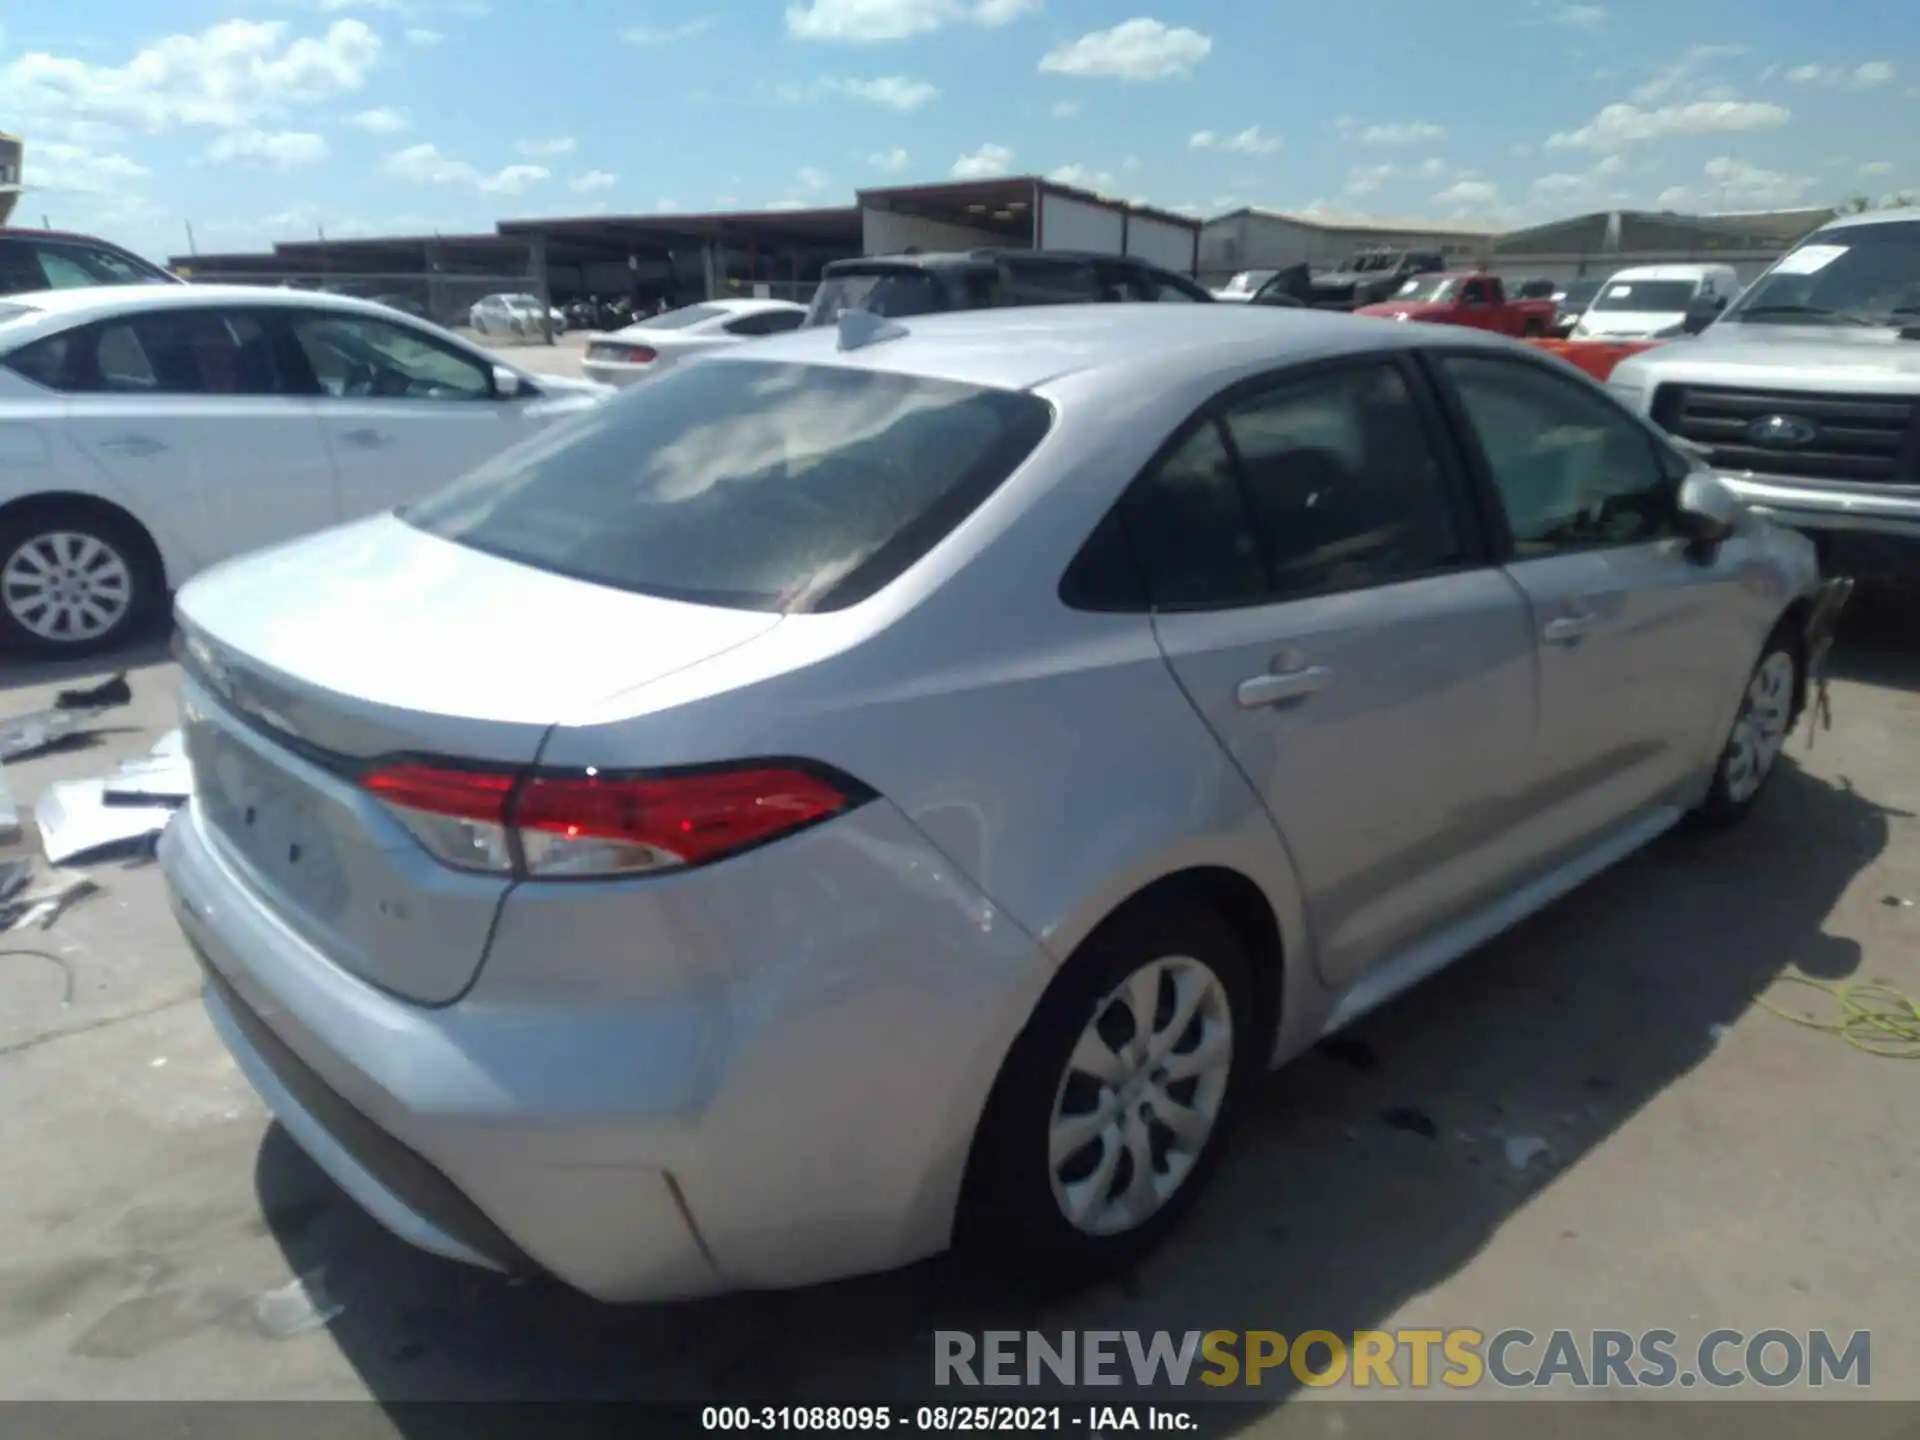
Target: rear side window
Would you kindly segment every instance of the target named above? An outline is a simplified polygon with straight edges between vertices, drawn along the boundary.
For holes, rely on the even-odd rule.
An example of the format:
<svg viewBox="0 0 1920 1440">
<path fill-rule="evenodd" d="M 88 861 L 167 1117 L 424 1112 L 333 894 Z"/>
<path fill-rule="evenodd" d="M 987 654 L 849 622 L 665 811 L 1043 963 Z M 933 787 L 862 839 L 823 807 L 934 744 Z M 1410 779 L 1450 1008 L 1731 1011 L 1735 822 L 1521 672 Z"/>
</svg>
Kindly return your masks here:
<svg viewBox="0 0 1920 1440">
<path fill-rule="evenodd" d="M 917 267 L 899 267 L 832 274 L 826 277 L 815 292 L 808 323 L 815 326 L 836 323 L 841 314 L 850 310 L 861 310 L 887 317 L 905 317 L 938 312 L 947 308 L 944 291 L 938 277 Z"/>
<path fill-rule="evenodd" d="M 773 335 L 797 328 L 804 316 L 800 311 L 768 311 L 748 314 L 729 322 L 722 327 L 729 334 L 748 337 Z"/>
<path fill-rule="evenodd" d="M 1174 609 L 1222 608 L 1256 602 L 1266 594 L 1266 579 L 1252 525 L 1231 457 L 1216 422 L 1204 422 L 1149 476 L 1129 494 L 1126 529 L 1134 539 L 1154 605 Z"/>
<path fill-rule="evenodd" d="M 641 317 L 634 322 L 649 329 L 664 330 L 683 329 L 723 317 L 728 313 L 724 308 L 711 305 L 692 305 L 657 315 Z"/>
<path fill-rule="evenodd" d="M 108 248 L 79 241 L 30 240 L 14 236 L 0 241 L 0 293 L 16 294 L 42 290 L 130 284 L 171 283 L 163 271 L 137 258 Z"/>
<path fill-rule="evenodd" d="M 1397 366 L 1387 362 L 1357 365 L 1287 381 L 1227 408 L 1223 421 L 1241 461 L 1253 521 L 1270 560 L 1277 599 L 1389 583 L 1458 564 L 1466 555 L 1448 505 L 1445 477 Z"/>
<path fill-rule="evenodd" d="M 258 319 L 246 313 L 191 311 L 154 314 L 128 321 L 108 322 L 49 337 L 8 358 L 7 364 L 32 380 L 55 389 L 88 393 L 137 394 L 270 395 L 288 390 L 270 338 Z"/>
<path fill-rule="evenodd" d="M 788 612 L 832 610 L 856 603 L 894 580 L 955 528 L 1027 458 L 1051 425 L 1051 408 L 1032 395 L 889 373 L 820 366 L 731 361 L 687 367 L 626 391 L 559 429 L 506 453 L 403 514 L 421 530 L 521 563 L 620 589 L 731 608 Z"/>
</svg>

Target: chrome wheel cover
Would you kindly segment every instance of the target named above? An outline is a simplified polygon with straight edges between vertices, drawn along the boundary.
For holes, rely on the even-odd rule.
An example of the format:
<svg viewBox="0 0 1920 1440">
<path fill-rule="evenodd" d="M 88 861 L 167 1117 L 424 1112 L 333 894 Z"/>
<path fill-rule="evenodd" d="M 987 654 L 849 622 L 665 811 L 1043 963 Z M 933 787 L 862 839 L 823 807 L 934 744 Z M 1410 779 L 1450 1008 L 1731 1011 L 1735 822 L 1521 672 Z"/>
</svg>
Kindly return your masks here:
<svg viewBox="0 0 1920 1440">
<path fill-rule="evenodd" d="M 1233 1012 L 1226 987 L 1210 968 L 1189 956 L 1167 956 L 1146 963 L 1099 1001 L 1075 1046 L 1056 1091 L 1049 1130 L 1049 1171 L 1053 1195 L 1066 1221 L 1089 1236 L 1113 1236 L 1133 1230 L 1157 1213 L 1182 1186 L 1213 1136 L 1228 1090 L 1234 1058 Z"/>
<path fill-rule="evenodd" d="M 1791 714 L 1796 671 L 1792 655 L 1776 649 L 1765 656 L 1751 678 L 1722 763 L 1728 798 L 1742 804 L 1756 793 L 1771 770 L 1783 746 Z"/>
<path fill-rule="evenodd" d="M 72 531 L 50 531 L 30 537 L 0 563 L 0 601 L 15 624 L 40 640 L 71 644 L 96 639 L 124 621 L 134 602 L 132 567 L 114 546 L 94 535 Z"/>
</svg>

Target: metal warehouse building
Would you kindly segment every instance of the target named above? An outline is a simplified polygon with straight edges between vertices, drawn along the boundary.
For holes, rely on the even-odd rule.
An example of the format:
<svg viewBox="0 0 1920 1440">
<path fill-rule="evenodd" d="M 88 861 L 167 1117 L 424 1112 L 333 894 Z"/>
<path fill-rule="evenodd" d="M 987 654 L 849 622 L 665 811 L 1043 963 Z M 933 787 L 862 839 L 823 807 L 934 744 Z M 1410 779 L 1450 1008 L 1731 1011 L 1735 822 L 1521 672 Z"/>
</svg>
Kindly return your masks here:
<svg viewBox="0 0 1920 1440">
<path fill-rule="evenodd" d="M 1383 247 L 1438 252 L 1453 269 L 1485 263 L 1498 232 L 1488 227 L 1418 220 L 1334 214 L 1330 212 L 1283 212 L 1245 207 L 1208 220 L 1201 228 L 1198 270 L 1202 283 L 1217 287 L 1240 270 L 1276 269 L 1304 262 L 1316 268 L 1333 266 L 1360 249 Z"/>
<path fill-rule="evenodd" d="M 1783 253 L 1834 215 L 1830 208 L 1692 215 L 1669 212 L 1623 211 L 1598 212 L 1506 234 L 1494 241 L 1492 262 L 1499 272 L 1508 277 L 1540 277 L 1562 282 L 1585 276 L 1601 277 L 1628 266 L 1664 263 L 1721 263 L 1733 265 L 1742 284 L 1750 282 Z"/>
</svg>

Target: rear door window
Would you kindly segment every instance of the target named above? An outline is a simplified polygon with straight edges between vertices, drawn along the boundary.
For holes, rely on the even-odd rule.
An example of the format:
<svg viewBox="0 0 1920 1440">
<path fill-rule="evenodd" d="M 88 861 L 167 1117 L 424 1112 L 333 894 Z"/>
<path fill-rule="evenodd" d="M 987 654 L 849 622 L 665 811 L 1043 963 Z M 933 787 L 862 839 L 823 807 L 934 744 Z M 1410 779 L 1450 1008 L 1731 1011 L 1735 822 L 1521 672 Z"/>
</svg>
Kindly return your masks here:
<svg viewBox="0 0 1920 1440">
<path fill-rule="evenodd" d="M 823 280 L 813 299 L 809 325 L 834 324 L 842 313 L 851 310 L 861 310 L 887 317 L 905 317 L 938 312 L 947 308 L 946 298 L 938 277 L 919 267 L 902 266 L 870 269 L 832 274 Z"/>
<path fill-rule="evenodd" d="M 954 529 L 1025 460 L 1049 429 L 1052 409 L 1036 396 L 885 372 L 731 360 L 680 369 L 625 392 L 527 446 L 514 448 L 403 514 L 421 530 L 532 566 L 620 589 L 731 608 L 790 612 L 841 609 L 888 585 Z"/>
</svg>

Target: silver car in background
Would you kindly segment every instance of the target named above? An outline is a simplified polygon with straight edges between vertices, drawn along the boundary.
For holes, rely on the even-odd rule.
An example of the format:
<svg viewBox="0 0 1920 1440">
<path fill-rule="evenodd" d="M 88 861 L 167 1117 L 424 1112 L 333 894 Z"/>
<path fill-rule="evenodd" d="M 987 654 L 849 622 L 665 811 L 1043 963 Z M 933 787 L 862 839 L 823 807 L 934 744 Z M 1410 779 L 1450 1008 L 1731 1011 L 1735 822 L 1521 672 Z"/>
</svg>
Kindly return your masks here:
<svg viewBox="0 0 1920 1440">
<path fill-rule="evenodd" d="M 1088 1274 L 1137 1256 L 1193 1203 L 1255 1078 L 1635 850 L 1691 812 L 1728 822 L 1756 803 L 1808 685 L 1804 630 L 1818 581 L 1807 541 L 1745 515 L 1713 477 L 1581 376 L 1518 345 L 1469 331 L 1230 306 L 1077 306 L 888 320 L 868 315 L 726 351 L 627 392 L 415 506 L 238 562 L 195 580 L 177 602 L 196 803 L 165 833 L 161 857 L 179 920 L 203 960 L 212 1022 L 284 1126 L 372 1215 L 425 1249 L 486 1266 L 535 1266 L 608 1301 L 787 1286 L 903 1264 L 963 1240 L 1000 1259 Z"/>
</svg>

